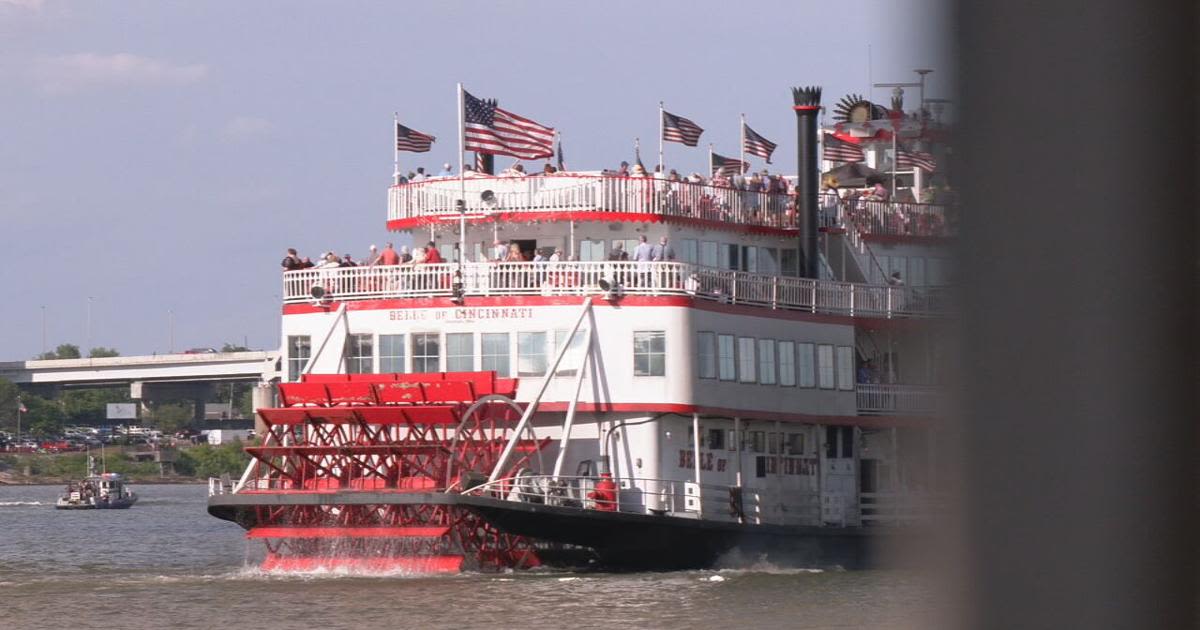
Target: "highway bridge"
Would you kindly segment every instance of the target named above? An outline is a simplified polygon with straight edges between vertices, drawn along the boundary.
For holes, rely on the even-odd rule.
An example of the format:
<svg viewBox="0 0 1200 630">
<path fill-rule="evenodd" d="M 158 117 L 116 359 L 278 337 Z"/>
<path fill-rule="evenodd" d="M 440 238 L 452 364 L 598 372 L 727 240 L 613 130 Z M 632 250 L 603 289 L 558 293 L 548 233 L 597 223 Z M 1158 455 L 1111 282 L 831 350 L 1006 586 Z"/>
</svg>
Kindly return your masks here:
<svg viewBox="0 0 1200 630">
<path fill-rule="evenodd" d="M 0 362 L 0 377 L 13 382 L 24 389 L 47 390 L 76 387 L 129 386 L 132 398 L 139 400 L 185 397 L 211 387 L 213 383 L 236 381 L 270 383 L 280 377 L 280 351 L 246 351 L 240 352 L 160 355 Z"/>
</svg>

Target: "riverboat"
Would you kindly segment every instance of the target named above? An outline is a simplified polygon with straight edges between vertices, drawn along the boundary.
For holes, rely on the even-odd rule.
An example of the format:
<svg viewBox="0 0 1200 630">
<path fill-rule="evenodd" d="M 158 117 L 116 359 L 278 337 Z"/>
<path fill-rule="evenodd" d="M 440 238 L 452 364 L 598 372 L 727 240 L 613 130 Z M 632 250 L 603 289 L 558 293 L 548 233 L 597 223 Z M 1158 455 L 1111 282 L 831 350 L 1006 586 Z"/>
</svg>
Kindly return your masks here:
<svg viewBox="0 0 1200 630">
<path fill-rule="evenodd" d="M 208 512 L 246 528 L 248 538 L 266 542 L 265 569 L 306 570 L 332 566 L 376 570 L 447 571 L 523 568 L 562 564 L 624 569 L 706 567 L 738 557 L 815 566 L 870 565 L 874 542 L 936 512 L 940 462 L 937 424 L 942 355 L 938 331 L 952 315 L 946 249 L 955 225 L 945 205 L 847 198 L 819 207 L 817 139 L 820 89 L 797 89 L 799 173 L 789 194 L 609 173 L 568 171 L 538 176 L 448 177 L 393 183 L 388 192 L 388 228 L 438 248 L 446 262 L 284 271 L 280 381 L 257 389 L 260 444 L 245 447 L 252 460 L 240 479 L 211 479 Z M 870 166 L 886 171 L 896 143 L 871 128 L 919 137 L 936 127 L 927 114 L 855 103 L 827 132 L 858 138 Z M 621 260 L 612 253 L 666 237 L 675 259 L 655 262 Z M 562 258 L 535 262 L 497 260 L 496 244 L 520 250 L 526 259 L 558 249 Z M 899 190 L 921 189 L 915 168 Z"/>
</svg>

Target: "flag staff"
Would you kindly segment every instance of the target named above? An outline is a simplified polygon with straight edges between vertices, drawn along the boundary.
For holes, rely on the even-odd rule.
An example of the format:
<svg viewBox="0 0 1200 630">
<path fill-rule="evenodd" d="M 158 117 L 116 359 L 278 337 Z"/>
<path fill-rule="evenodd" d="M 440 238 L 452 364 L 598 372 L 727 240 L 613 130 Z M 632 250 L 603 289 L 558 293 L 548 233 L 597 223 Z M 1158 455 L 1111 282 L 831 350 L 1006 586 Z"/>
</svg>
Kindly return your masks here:
<svg viewBox="0 0 1200 630">
<path fill-rule="evenodd" d="M 463 86 L 461 82 L 457 84 L 458 110 L 458 160 L 460 187 L 460 197 L 458 202 L 460 235 L 459 242 L 458 264 L 460 272 L 466 253 L 466 207 L 464 163 L 465 143 L 465 132 L 464 113 L 465 103 Z"/>
<path fill-rule="evenodd" d="M 898 134 L 896 129 L 893 129 L 892 136 L 892 157 L 891 180 L 891 187 L 890 200 L 894 202 L 896 194 L 896 173 L 898 158 L 896 138 Z"/>
<path fill-rule="evenodd" d="M 711 179 L 715 174 L 715 171 L 713 161 L 713 144 L 709 142 L 708 159 L 709 168 L 708 175 Z"/>
<path fill-rule="evenodd" d="M 394 163 L 393 184 L 398 186 L 401 174 L 399 168 L 399 131 L 398 112 L 394 112 L 394 122 L 393 126 L 394 136 L 394 141 L 393 145 L 394 151 Z"/>
<path fill-rule="evenodd" d="M 740 143 L 741 147 L 739 168 L 742 169 L 744 175 L 746 161 L 745 160 L 745 130 L 746 126 L 744 112 L 740 116 L 741 125 L 740 128 Z"/>
<path fill-rule="evenodd" d="M 663 157 L 664 151 L 664 142 L 663 138 L 664 132 L 663 126 L 664 116 L 664 105 L 663 101 L 660 101 L 659 106 L 659 131 L 658 135 L 659 139 L 658 156 L 658 164 L 660 172 L 664 169 L 664 161 Z"/>
</svg>

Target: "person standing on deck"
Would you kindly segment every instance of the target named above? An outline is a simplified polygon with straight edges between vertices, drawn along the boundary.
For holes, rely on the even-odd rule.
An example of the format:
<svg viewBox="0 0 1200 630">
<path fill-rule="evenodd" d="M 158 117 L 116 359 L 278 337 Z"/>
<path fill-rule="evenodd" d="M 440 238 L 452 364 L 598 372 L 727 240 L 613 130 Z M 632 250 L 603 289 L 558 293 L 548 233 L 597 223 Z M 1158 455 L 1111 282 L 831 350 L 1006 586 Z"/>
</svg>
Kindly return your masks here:
<svg viewBox="0 0 1200 630">
<path fill-rule="evenodd" d="M 653 259 L 653 248 L 649 244 L 645 235 L 639 236 L 639 243 L 636 247 L 633 254 L 633 259 L 637 264 L 638 272 L 636 275 L 638 285 L 645 286 L 649 284 L 649 264 Z"/>
</svg>

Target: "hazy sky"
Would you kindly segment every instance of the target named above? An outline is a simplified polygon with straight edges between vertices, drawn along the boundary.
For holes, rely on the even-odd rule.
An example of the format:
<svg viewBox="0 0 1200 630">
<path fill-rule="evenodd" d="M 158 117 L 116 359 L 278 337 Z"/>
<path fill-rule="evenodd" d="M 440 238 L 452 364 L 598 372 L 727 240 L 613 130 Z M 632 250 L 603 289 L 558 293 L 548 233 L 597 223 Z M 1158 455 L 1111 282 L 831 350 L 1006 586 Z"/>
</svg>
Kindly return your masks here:
<svg viewBox="0 0 1200 630">
<path fill-rule="evenodd" d="M 774 168 L 796 172 L 791 85 L 823 85 L 825 106 L 849 92 L 867 93 L 869 81 L 914 81 L 913 67 L 931 66 L 928 96 L 948 96 L 950 78 L 936 3 L 859 0 L 845 3 L 760 0 L 753 2 L 304 2 L 223 2 L 0 0 L 0 211 L 6 264 L 0 274 L 11 303 L 0 318 L 0 360 L 23 359 L 40 352 L 43 306 L 49 347 L 65 341 L 86 345 L 88 296 L 92 296 L 91 341 L 130 354 L 165 352 L 169 343 L 168 310 L 175 313 L 175 349 L 247 341 L 254 348 L 278 347 L 279 260 L 289 245 L 310 256 L 327 249 L 363 256 L 369 244 L 385 242 L 386 192 L 392 170 L 392 111 L 408 126 L 439 137 L 431 154 L 402 154 L 405 169 L 457 161 L 455 82 L 462 81 L 475 96 L 498 98 L 504 107 L 562 130 L 567 165 L 583 170 L 610 167 L 631 156 L 634 137 L 640 135 L 647 164 L 657 151 L 657 102 L 705 127 L 701 148 L 667 144 L 667 165 L 686 171 L 703 170 L 708 141 L 720 152 L 736 155 L 740 112 L 758 132 L 778 143 Z M 873 98 L 886 104 L 889 91 L 879 88 Z"/>
</svg>

